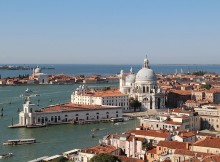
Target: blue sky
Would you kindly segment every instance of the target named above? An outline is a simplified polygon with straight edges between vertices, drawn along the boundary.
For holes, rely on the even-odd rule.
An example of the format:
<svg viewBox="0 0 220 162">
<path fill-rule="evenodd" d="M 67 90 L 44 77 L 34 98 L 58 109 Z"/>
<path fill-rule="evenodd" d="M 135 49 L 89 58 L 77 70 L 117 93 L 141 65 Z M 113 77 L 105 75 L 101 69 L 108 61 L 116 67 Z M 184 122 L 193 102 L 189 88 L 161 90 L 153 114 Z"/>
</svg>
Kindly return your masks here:
<svg viewBox="0 0 220 162">
<path fill-rule="evenodd" d="M 0 3 L 0 64 L 21 63 L 29 64 L 33 63 L 40 64 L 131 64 L 142 64 L 144 56 L 147 54 L 151 64 L 219 64 L 220 56 L 220 0 L 181 0 L 108 0 L 23 0 L 2 0 Z"/>
</svg>

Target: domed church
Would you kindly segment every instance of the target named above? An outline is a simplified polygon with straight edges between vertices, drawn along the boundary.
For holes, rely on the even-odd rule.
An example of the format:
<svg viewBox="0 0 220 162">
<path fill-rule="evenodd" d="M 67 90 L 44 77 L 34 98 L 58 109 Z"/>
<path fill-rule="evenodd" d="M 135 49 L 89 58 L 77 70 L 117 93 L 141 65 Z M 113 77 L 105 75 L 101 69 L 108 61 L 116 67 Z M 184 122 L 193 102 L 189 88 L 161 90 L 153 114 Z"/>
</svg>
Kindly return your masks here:
<svg viewBox="0 0 220 162">
<path fill-rule="evenodd" d="M 129 97 L 132 97 L 142 103 L 142 108 L 145 109 L 161 109 L 165 108 L 165 94 L 161 92 L 160 88 L 157 85 L 157 79 L 155 74 L 153 70 L 150 68 L 149 61 L 146 56 L 145 60 L 144 58 L 144 63 L 142 69 L 141 68 L 135 76 L 131 67 L 129 74 L 125 74 L 122 69 L 119 76 L 120 82 L 120 91 L 125 94 L 129 95 Z"/>
</svg>

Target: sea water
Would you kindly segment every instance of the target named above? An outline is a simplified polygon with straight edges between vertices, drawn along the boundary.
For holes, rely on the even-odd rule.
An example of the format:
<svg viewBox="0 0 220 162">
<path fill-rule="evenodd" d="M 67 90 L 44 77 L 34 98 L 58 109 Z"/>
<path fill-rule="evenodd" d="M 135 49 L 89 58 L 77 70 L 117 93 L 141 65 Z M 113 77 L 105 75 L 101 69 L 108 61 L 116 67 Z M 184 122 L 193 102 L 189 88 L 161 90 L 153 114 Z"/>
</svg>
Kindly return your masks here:
<svg viewBox="0 0 220 162">
<path fill-rule="evenodd" d="M 3 106 L 3 117 L 0 117 L 0 154 L 10 152 L 11 152 L 15 155 L 12 157 L 7 159 L 3 159 L 3 161 L 8 162 L 23 162 L 40 157 L 45 155 L 50 156 L 57 154 L 76 148 L 85 148 L 91 146 L 97 145 L 99 139 L 106 135 L 110 133 L 117 133 L 127 131 L 134 128 L 139 125 L 137 120 L 126 121 L 120 125 L 115 125 L 112 123 L 86 124 L 84 125 L 75 125 L 71 124 L 57 125 L 40 128 L 8 128 L 8 126 L 12 124 L 12 120 L 14 124 L 18 123 L 18 109 L 22 111 L 23 98 L 19 97 L 27 88 L 31 89 L 35 94 L 40 94 L 40 96 L 31 98 L 31 101 L 36 104 L 40 103 L 38 108 L 59 103 L 70 102 L 70 94 L 80 85 L 76 84 L 74 85 L 46 85 L 24 86 L 8 86 L 0 87 L 0 111 Z M 34 138 L 40 143 L 26 145 L 14 146 L 2 145 L 3 142 L 9 139 L 18 139 L 21 138 Z M 92 132 L 90 131 L 94 128 L 99 128 L 100 130 L 95 132 L 95 138 L 91 138 Z M 104 87 L 109 86 L 109 84 L 96 84 L 87 86 L 93 86 Z M 118 84 L 111 84 L 111 86 L 118 86 Z"/>
<path fill-rule="evenodd" d="M 130 68 L 132 67 L 134 72 L 136 73 L 140 69 L 142 65 L 87 65 L 67 64 L 63 65 L 61 64 L 57 64 L 53 65 L 49 64 L 41 64 L 43 65 L 39 65 L 41 67 L 51 67 L 55 69 L 45 69 L 41 72 L 48 74 L 62 74 L 74 76 L 79 75 L 86 75 L 86 76 L 95 74 L 98 75 L 115 75 L 121 72 L 120 71 L 120 70 L 124 70 L 125 72 L 129 72 Z M 220 65 L 186 65 L 171 65 L 165 65 L 167 64 L 161 65 L 156 65 L 154 64 L 150 66 L 154 71 L 155 73 L 166 74 L 171 74 L 176 72 L 176 71 L 180 73 L 181 71 L 184 73 L 199 71 L 204 71 L 211 72 L 220 73 Z M 32 70 L 0 70 L 0 74 L 2 78 L 11 77 L 17 77 L 20 75 L 18 74 L 23 75 L 27 74 L 31 75 L 32 74 Z M 28 66 L 33 67 L 39 66 L 38 65 L 29 65 Z M 19 64 L 21 66 L 26 66 L 28 65 L 22 65 Z M 18 65 L 18 64 L 14 64 L 15 66 Z"/>
</svg>

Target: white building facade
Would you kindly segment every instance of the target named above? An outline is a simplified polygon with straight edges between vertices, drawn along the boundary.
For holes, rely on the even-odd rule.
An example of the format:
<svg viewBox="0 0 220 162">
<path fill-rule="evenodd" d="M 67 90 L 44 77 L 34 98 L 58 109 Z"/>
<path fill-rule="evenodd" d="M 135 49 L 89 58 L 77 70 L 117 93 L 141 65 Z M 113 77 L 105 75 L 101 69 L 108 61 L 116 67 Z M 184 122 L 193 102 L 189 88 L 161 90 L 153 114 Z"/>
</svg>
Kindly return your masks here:
<svg viewBox="0 0 220 162">
<path fill-rule="evenodd" d="M 37 69 L 33 69 L 33 71 L 32 78 L 38 81 L 40 85 L 41 84 L 48 84 L 49 83 L 49 79 L 48 75 L 41 72 L 41 68 L 39 67 L 35 68 Z"/>
<path fill-rule="evenodd" d="M 88 105 L 82 105 L 69 103 L 56 105 L 39 109 L 38 109 L 37 105 L 31 103 L 28 99 L 25 104 L 23 105 L 23 109 L 24 110 L 19 113 L 19 125 L 22 126 L 34 125 L 43 124 L 52 124 L 70 122 L 99 121 L 109 120 L 112 118 L 118 118 L 122 117 L 122 107 L 110 106 Z"/>
<path fill-rule="evenodd" d="M 132 97 L 142 103 L 142 108 L 147 109 L 161 109 L 165 108 L 165 94 L 161 92 L 160 88 L 158 87 L 157 82 L 156 76 L 152 69 L 150 69 L 149 62 L 147 58 L 146 59 L 145 57 L 144 62 L 142 69 L 140 69 L 136 75 L 133 72 L 132 67 L 129 74 L 127 76 L 121 69 L 121 72 L 119 76 L 120 80 L 120 90 L 123 94 L 127 94 L 130 97 Z"/>
<path fill-rule="evenodd" d="M 76 104 L 95 105 L 102 105 L 115 106 L 119 106 L 123 108 L 123 111 L 128 111 L 129 109 L 129 102 L 128 95 L 122 93 L 117 89 L 111 89 L 103 91 L 89 91 L 89 90 L 86 86 L 82 85 L 84 86 L 80 86 L 72 93 L 71 98 L 71 102 Z"/>
</svg>

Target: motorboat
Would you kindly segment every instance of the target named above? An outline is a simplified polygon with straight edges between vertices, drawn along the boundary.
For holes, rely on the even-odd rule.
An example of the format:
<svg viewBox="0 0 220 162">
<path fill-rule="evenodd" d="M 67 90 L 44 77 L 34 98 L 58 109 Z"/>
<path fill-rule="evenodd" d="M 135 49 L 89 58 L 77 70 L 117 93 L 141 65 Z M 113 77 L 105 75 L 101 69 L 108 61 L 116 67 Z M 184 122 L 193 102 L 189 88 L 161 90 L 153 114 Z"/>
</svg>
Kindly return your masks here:
<svg viewBox="0 0 220 162">
<path fill-rule="evenodd" d="M 8 158 L 14 155 L 12 154 L 14 153 L 6 153 L 4 154 L 0 154 L 0 159 L 3 159 Z"/>
</svg>

